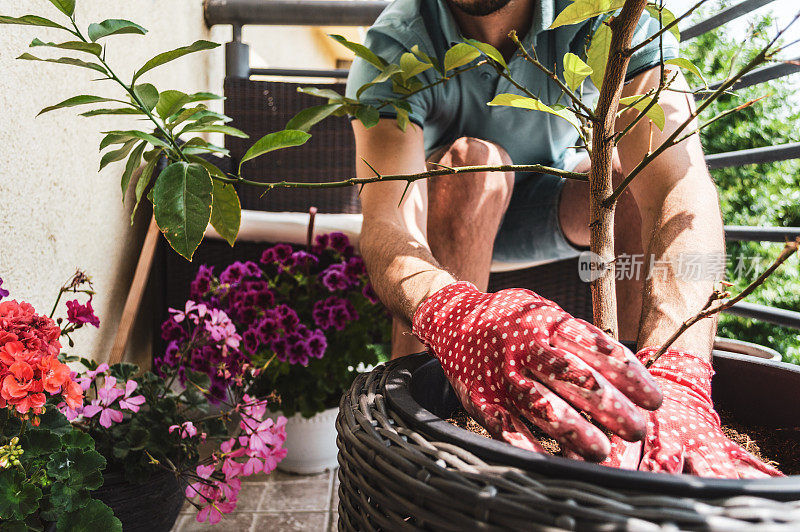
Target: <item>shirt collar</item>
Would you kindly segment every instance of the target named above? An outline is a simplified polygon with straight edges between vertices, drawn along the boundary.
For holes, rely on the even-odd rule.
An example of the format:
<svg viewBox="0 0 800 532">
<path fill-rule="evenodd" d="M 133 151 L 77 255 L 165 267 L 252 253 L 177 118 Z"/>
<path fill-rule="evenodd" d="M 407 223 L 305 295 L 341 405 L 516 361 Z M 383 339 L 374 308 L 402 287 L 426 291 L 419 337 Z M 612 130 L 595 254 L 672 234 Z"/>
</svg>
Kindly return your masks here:
<svg viewBox="0 0 800 532">
<path fill-rule="evenodd" d="M 523 41 L 527 43 L 532 41 L 538 34 L 550 28 L 555 18 L 555 4 L 556 0 L 538 0 L 533 16 L 530 30 L 526 35 Z M 457 43 L 464 42 L 465 38 L 461 33 L 446 1 L 447 0 L 437 0 L 440 22 L 444 37 L 451 46 Z"/>
</svg>

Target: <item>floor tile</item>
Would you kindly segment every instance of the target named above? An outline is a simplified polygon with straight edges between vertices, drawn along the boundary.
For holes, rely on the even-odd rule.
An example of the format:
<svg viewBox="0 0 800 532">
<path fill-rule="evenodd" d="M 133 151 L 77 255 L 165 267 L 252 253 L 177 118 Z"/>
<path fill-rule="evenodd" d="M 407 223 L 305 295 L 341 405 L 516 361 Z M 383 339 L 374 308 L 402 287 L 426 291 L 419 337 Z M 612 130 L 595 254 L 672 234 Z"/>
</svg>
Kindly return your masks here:
<svg viewBox="0 0 800 532">
<path fill-rule="evenodd" d="M 261 500 L 259 511 L 295 511 L 299 510 L 312 511 L 327 511 L 330 503 L 330 481 L 324 477 L 311 480 L 284 480 L 266 483 Z"/>
<path fill-rule="evenodd" d="M 202 531 L 233 532 L 250 532 L 254 520 L 255 514 L 251 513 L 234 513 L 224 517 L 222 521 L 214 526 L 207 523 L 197 523 L 194 516 L 190 515 L 181 516 L 175 527 L 173 528 L 173 532 L 198 532 Z"/>
<path fill-rule="evenodd" d="M 258 513 L 253 527 L 253 532 L 324 532 L 328 516 L 328 512 L 280 512 L 278 513 Z"/>
</svg>

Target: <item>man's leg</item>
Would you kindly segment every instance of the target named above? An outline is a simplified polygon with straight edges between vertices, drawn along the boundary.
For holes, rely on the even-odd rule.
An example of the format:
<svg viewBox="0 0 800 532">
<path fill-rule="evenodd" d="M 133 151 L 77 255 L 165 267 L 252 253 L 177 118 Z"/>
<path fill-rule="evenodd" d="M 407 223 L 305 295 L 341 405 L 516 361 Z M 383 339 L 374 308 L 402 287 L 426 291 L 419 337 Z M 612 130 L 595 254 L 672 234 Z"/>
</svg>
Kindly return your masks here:
<svg viewBox="0 0 800 532">
<path fill-rule="evenodd" d="M 615 213 L 615 253 L 617 257 L 624 256 L 632 257 L 633 260 L 625 264 L 625 273 L 628 278 L 616 280 L 620 339 L 627 341 L 636 341 L 641 314 L 644 277 L 646 273 L 646 265 L 635 266 L 643 260 L 643 254 L 641 230 L 641 218 L 638 206 L 630 190 L 626 190 L 620 198 Z M 563 188 L 559 202 L 559 222 L 566 238 L 573 244 L 582 247 L 588 247 L 590 239 L 589 222 L 589 188 L 587 183 L 568 179 Z M 614 164 L 614 184 L 619 183 L 623 178 L 619 159 L 615 155 Z M 587 172 L 590 167 L 588 159 L 574 169 L 578 172 Z"/>
<path fill-rule="evenodd" d="M 514 175 L 510 172 L 482 172 L 453 176 L 442 176 L 429 179 L 427 183 L 428 204 L 427 237 L 433 255 L 441 265 L 458 279 L 473 282 L 482 292 L 487 289 L 494 240 L 506 209 L 513 189 Z M 511 164 L 510 158 L 503 148 L 489 142 L 473 138 L 464 137 L 456 140 L 453 144 L 432 156 L 430 161 L 453 167 L 473 165 L 490 165 Z M 392 352 L 393 358 L 425 350 L 422 346 L 404 325 L 395 320 L 393 327 L 393 339 Z"/>
</svg>

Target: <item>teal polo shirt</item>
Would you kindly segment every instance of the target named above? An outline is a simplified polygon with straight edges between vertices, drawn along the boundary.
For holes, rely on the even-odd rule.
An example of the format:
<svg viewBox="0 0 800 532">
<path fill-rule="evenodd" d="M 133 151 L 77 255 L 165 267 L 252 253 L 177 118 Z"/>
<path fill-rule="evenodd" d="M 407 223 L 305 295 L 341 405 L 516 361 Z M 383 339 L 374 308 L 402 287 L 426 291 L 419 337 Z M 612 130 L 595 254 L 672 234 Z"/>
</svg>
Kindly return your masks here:
<svg viewBox="0 0 800 532">
<path fill-rule="evenodd" d="M 564 120 L 546 113 L 507 107 L 486 105 L 499 93 L 521 93 L 489 65 L 483 65 L 436 86 L 413 95 L 407 100 L 411 108 L 409 119 L 423 128 L 426 155 L 462 136 L 481 138 L 502 146 L 516 164 L 544 164 L 564 167 L 579 140 L 577 132 Z M 367 33 L 364 44 L 389 62 L 398 63 L 401 55 L 416 45 L 425 53 L 442 63 L 445 53 L 451 46 L 464 40 L 445 0 L 395 0 L 381 14 Z M 569 4 L 571 0 L 537 0 L 529 31 L 521 40 L 528 47 L 533 46 L 544 65 L 556 65 L 559 73 L 563 73 L 563 57 L 568 51 L 584 58 L 588 40 L 600 23 L 599 17 L 580 24 L 549 29 L 556 15 Z M 555 83 L 516 53 L 508 64 L 511 76 L 549 105 L 555 104 L 561 91 Z M 633 54 L 628 69 L 629 78 L 660 63 L 659 38 Z M 372 80 L 378 73 L 377 68 L 357 57 L 351 67 L 347 83 L 347 95 L 354 99 L 357 89 Z M 365 91 L 359 100 L 374 105 L 395 95 L 388 80 Z M 660 28 L 658 20 L 645 13 L 639 22 L 633 40 L 634 45 L 654 34 Z M 679 46 L 674 36 L 667 31 L 663 37 L 664 59 L 678 58 Z M 590 105 L 594 104 L 598 91 L 587 77 L 582 98 Z M 433 68 L 418 76 L 425 85 L 440 77 Z M 382 109 L 381 117 L 396 117 L 395 111 Z"/>
</svg>

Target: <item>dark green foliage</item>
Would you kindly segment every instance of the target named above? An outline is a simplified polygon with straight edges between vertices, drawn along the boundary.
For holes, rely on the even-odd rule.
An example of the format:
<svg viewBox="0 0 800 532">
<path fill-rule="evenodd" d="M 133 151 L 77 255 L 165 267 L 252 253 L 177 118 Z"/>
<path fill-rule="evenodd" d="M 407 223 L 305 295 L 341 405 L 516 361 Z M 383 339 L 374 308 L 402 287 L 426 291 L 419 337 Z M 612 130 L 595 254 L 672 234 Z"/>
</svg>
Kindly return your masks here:
<svg viewBox="0 0 800 532">
<path fill-rule="evenodd" d="M 705 151 L 709 154 L 782 144 L 800 141 L 797 125 L 800 121 L 800 102 L 796 95 L 798 84 L 796 76 L 741 90 L 734 96 L 727 96 L 714 103 L 701 118 L 708 119 L 723 111 L 764 96 L 768 97 L 709 126 L 701 135 Z M 719 188 L 723 216 L 725 224 L 759 226 L 800 226 L 800 160 L 753 165 L 713 170 L 712 175 Z M 730 73 L 732 60 L 741 65 L 765 45 L 775 30 L 774 20 L 767 15 L 756 22 L 754 38 L 744 40 L 723 28 L 697 38 L 684 45 L 683 55 L 695 63 L 711 82 L 722 79 Z M 800 363 L 800 336 L 797 331 L 756 321 L 722 314 L 719 335 L 768 345 L 783 353 L 785 360 Z M 800 274 L 797 257 L 793 257 L 746 301 L 798 311 L 800 307 Z M 742 243 L 728 243 L 727 250 L 731 257 L 760 257 L 761 270 L 771 264 L 782 248 L 782 244 Z M 758 273 L 742 276 L 735 273 L 736 259 L 729 261 L 728 279 L 736 285 L 730 290 L 735 294 L 752 281 Z"/>
</svg>

